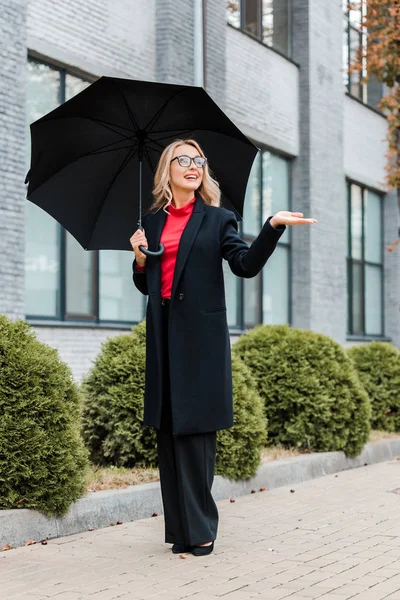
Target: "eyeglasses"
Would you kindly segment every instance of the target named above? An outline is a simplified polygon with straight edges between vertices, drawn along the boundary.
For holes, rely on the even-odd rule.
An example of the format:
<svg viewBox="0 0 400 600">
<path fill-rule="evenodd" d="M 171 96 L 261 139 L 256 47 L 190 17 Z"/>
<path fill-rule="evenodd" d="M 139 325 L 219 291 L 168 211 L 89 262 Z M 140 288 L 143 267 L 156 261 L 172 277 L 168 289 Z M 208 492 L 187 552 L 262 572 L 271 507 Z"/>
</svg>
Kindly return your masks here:
<svg viewBox="0 0 400 600">
<path fill-rule="evenodd" d="M 178 160 L 179 165 L 182 167 L 186 168 L 190 166 L 193 160 L 194 165 L 198 168 L 205 168 L 206 162 L 207 164 L 207 160 L 205 157 L 197 156 L 193 158 L 186 155 L 180 155 L 171 160 L 172 163 L 174 160 Z"/>
</svg>

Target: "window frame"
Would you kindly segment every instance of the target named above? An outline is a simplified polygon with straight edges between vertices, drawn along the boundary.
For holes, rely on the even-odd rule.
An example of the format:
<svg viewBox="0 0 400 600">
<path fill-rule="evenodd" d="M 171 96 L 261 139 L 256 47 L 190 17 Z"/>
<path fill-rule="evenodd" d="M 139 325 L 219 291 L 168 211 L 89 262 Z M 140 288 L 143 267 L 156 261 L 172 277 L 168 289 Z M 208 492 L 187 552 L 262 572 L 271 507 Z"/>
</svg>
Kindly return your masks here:
<svg viewBox="0 0 400 600">
<path fill-rule="evenodd" d="M 347 339 L 369 339 L 378 340 L 386 339 L 385 330 L 385 309 L 384 300 L 385 296 L 384 263 L 384 195 L 381 190 L 374 189 L 349 178 L 346 178 L 347 225 L 347 255 L 346 259 L 347 287 Z M 365 195 L 369 190 L 380 198 L 380 237 L 381 241 L 380 264 L 366 259 L 365 220 L 366 213 L 365 206 Z M 378 267 L 381 275 L 381 288 L 380 292 L 381 312 L 381 330 L 379 334 L 374 334 L 366 332 L 366 266 Z M 352 239 L 351 228 L 352 208 L 351 185 L 357 185 L 361 191 L 361 258 L 352 258 Z M 362 332 L 354 333 L 353 320 L 353 272 L 352 268 L 355 264 L 361 266 L 361 279 L 362 283 L 361 300 L 361 312 Z"/>
<path fill-rule="evenodd" d="M 263 32 L 262 28 L 263 20 L 263 6 L 262 0 L 258 0 L 259 4 L 260 24 L 260 29 L 258 37 L 248 31 L 245 27 L 245 22 L 246 0 L 238 0 L 239 6 L 239 26 L 234 25 L 227 21 L 228 26 L 241 32 L 261 44 L 265 47 L 270 49 L 292 62 L 297 66 L 299 66 L 299 64 L 293 60 L 293 0 L 287 0 L 288 4 L 288 51 L 287 53 L 272 45 L 267 44 L 263 39 Z"/>
<path fill-rule="evenodd" d="M 346 2 L 346 7 L 343 11 L 345 25 L 346 43 L 346 65 L 343 65 L 347 72 L 347 81 L 345 85 L 345 91 L 346 95 L 378 113 L 379 114 L 385 116 L 383 112 L 375 105 L 369 103 L 368 94 L 368 83 L 361 83 L 361 79 L 367 74 L 367 65 L 365 57 L 363 60 L 363 70 L 357 73 L 360 78 L 359 87 L 359 95 L 354 95 L 351 91 L 351 79 L 355 75 L 349 73 L 349 69 L 351 60 L 351 31 L 355 32 L 358 35 L 360 47 L 365 46 L 367 38 L 365 28 L 362 23 L 366 9 L 366 0 L 361 0 L 361 19 L 359 28 L 352 24 L 350 18 L 350 11 L 347 0 L 343 1 Z M 380 82 L 380 100 L 384 95 L 384 85 Z"/>
<path fill-rule="evenodd" d="M 67 277 L 67 230 L 57 222 L 57 234 L 59 238 L 59 261 L 58 288 L 59 298 L 57 304 L 58 310 L 56 315 L 49 316 L 26 313 L 25 318 L 30 324 L 72 325 L 129 328 L 140 321 L 132 321 L 100 319 L 100 252 L 96 250 L 90 250 L 92 263 L 91 270 L 92 298 L 90 315 L 67 313 L 67 291 L 66 287 Z M 58 101 L 61 106 L 66 100 L 66 80 L 68 75 L 75 77 L 92 84 L 98 78 L 87 75 L 83 75 L 77 71 L 31 54 L 27 55 L 27 62 L 34 62 L 59 72 L 59 80 Z M 146 305 L 146 298 L 143 296 L 141 310 L 143 319 L 145 315 Z"/>
<path fill-rule="evenodd" d="M 257 323 L 250 325 L 245 323 L 245 278 L 238 278 L 238 283 L 239 291 L 238 296 L 239 300 L 237 310 L 238 314 L 237 327 L 232 329 L 239 332 L 244 332 L 253 327 L 263 323 L 263 299 L 264 269 L 255 277 L 258 279 L 258 319 Z M 253 142 L 259 149 L 261 156 L 258 178 L 259 183 L 260 195 L 259 200 L 260 204 L 258 230 L 260 231 L 264 223 L 269 216 L 263 214 L 263 167 L 262 156 L 265 151 L 280 157 L 288 163 L 288 210 L 292 210 L 292 161 L 290 156 L 260 144 L 253 140 Z M 277 246 L 281 246 L 285 247 L 288 254 L 288 268 L 287 272 L 288 284 L 288 324 L 292 325 L 292 262 L 291 258 L 292 246 L 291 228 L 288 227 L 286 233 L 288 237 L 278 240 Z M 257 235 L 245 233 L 243 225 L 243 219 L 239 223 L 239 232 L 243 240 L 249 245 L 256 239 Z"/>
</svg>

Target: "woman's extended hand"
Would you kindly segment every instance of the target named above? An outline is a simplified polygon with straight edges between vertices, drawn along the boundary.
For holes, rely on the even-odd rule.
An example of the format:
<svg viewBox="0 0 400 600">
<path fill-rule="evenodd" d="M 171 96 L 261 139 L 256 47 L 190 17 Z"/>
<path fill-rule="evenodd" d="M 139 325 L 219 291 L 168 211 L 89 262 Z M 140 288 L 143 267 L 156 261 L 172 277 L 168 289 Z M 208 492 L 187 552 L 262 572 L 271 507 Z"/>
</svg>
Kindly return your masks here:
<svg viewBox="0 0 400 600">
<path fill-rule="evenodd" d="M 276 227 L 280 225 L 288 225 L 311 224 L 319 222 L 313 218 L 303 218 L 303 213 L 298 212 L 282 211 L 278 211 L 270 220 L 270 222 L 273 227 Z"/>
<path fill-rule="evenodd" d="M 142 246 L 147 249 L 148 245 L 147 240 L 145 236 L 145 232 L 139 229 L 130 237 L 130 242 L 136 258 L 136 262 L 138 266 L 143 267 L 146 261 L 146 255 L 139 250 L 139 246 Z"/>
</svg>

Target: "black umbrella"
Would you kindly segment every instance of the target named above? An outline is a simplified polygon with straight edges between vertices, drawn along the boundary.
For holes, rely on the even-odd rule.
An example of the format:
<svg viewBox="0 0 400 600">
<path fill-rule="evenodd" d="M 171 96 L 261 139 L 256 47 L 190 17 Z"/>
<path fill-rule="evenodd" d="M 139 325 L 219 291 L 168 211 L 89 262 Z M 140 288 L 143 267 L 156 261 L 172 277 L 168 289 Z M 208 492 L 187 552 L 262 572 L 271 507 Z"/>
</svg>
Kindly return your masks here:
<svg viewBox="0 0 400 600">
<path fill-rule="evenodd" d="M 132 250 L 129 241 L 137 223 L 141 228 L 142 209 L 147 210 L 151 204 L 154 172 L 163 148 L 177 138 L 193 138 L 203 147 L 210 167 L 221 187 L 223 205 L 235 212 L 238 218 L 242 217 L 245 190 L 252 163 L 258 150 L 241 132 L 202 88 L 107 77 L 102 77 L 93 84 L 31 125 L 31 166 L 26 179 L 29 183 L 27 198 L 53 216 L 86 250 L 105 249 Z"/>
</svg>

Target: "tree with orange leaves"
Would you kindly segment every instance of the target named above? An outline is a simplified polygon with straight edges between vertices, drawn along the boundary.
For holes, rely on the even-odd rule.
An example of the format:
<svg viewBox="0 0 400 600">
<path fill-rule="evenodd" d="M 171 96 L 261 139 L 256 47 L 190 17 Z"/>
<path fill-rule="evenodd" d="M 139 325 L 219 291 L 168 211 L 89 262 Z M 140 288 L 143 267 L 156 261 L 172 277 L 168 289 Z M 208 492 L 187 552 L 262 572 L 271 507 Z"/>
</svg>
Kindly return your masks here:
<svg viewBox="0 0 400 600">
<path fill-rule="evenodd" d="M 385 85 L 389 90 L 377 106 L 386 114 L 388 122 L 388 148 L 386 170 L 386 181 L 388 189 L 393 189 L 397 190 L 398 205 L 400 210 L 400 0 L 367 0 L 365 13 L 362 22 L 366 43 L 360 48 L 356 58 L 349 68 L 349 72 L 358 71 L 363 74 L 362 83 L 366 83 L 373 76 Z M 349 10 L 356 10 L 361 9 L 361 2 L 353 2 L 348 5 Z M 399 244 L 400 240 L 396 240 L 387 250 L 393 250 L 393 245 Z M 366 73 L 364 68 L 366 63 Z"/>
</svg>

